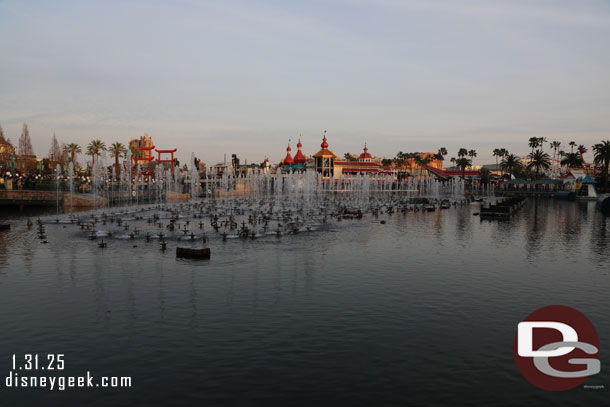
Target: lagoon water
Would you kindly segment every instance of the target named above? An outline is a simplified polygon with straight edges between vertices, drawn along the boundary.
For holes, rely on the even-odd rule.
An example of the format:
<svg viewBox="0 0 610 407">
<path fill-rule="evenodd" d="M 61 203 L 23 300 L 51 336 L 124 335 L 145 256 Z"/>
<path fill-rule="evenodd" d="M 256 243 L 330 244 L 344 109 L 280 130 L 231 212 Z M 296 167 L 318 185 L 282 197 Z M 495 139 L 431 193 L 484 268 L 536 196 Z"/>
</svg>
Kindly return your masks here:
<svg viewBox="0 0 610 407">
<path fill-rule="evenodd" d="M 503 406 L 528 405 L 602 406 L 608 401 L 610 328 L 608 293 L 610 282 L 610 218 L 603 217 L 591 203 L 531 199 L 510 221 L 485 221 L 474 215 L 481 204 L 474 203 L 440 211 L 366 215 L 360 220 L 331 221 L 310 232 L 257 239 L 209 239 L 213 258 L 203 261 L 178 260 L 175 256 L 176 241 L 168 241 L 168 251 L 160 251 L 158 241 L 111 239 L 103 250 L 76 225 L 54 224 L 54 216 L 41 217 L 47 231 L 47 245 L 37 238 L 36 227 L 28 229 L 24 218 L 11 219 L 12 230 L 0 233 L 0 361 L 3 379 L 10 369 L 12 355 L 65 353 L 65 375 L 132 376 L 133 387 L 126 389 L 69 389 L 63 392 L 2 387 L 0 404 L 9 406 L 232 405 L 296 406 L 485 405 Z M 537 389 L 523 378 L 514 363 L 512 349 L 517 323 L 539 307 L 554 304 L 568 305 L 582 311 L 595 324 L 601 343 L 601 372 L 584 383 L 607 386 L 604 391 L 581 388 L 555 394 Z M 206 219 L 206 234 L 214 235 Z"/>
</svg>

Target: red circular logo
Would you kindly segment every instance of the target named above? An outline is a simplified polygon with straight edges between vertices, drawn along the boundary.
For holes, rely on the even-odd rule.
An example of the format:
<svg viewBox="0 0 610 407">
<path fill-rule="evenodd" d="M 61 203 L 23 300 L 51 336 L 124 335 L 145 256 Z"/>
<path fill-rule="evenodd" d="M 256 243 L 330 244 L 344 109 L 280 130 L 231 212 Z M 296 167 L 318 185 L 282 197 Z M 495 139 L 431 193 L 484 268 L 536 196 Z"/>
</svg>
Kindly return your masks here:
<svg viewBox="0 0 610 407">
<path fill-rule="evenodd" d="M 593 325 L 585 315 L 570 307 L 558 305 L 542 307 L 529 315 L 519 324 L 515 336 L 513 350 L 516 363 L 523 376 L 537 387 L 552 391 L 562 391 L 571 389 L 583 383 L 590 375 L 598 373 L 600 368 L 599 355 L 599 338 Z"/>
</svg>

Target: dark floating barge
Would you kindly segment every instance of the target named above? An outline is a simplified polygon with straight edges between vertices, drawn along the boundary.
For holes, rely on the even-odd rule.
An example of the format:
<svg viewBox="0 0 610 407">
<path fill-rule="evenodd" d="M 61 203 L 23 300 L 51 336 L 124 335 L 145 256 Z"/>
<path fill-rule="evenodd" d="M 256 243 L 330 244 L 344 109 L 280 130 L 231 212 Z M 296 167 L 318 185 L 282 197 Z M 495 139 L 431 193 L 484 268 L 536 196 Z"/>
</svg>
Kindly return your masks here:
<svg viewBox="0 0 610 407">
<path fill-rule="evenodd" d="M 176 247 L 176 256 L 181 258 L 204 259 L 209 259 L 211 255 L 211 251 L 210 248 L 204 248 L 198 249 L 194 248 Z"/>
<path fill-rule="evenodd" d="M 516 197 L 500 201 L 499 200 L 496 204 L 492 204 L 488 207 L 481 207 L 480 212 L 481 218 L 494 219 L 509 219 L 511 215 L 521 209 L 525 202 L 525 197 Z"/>
</svg>

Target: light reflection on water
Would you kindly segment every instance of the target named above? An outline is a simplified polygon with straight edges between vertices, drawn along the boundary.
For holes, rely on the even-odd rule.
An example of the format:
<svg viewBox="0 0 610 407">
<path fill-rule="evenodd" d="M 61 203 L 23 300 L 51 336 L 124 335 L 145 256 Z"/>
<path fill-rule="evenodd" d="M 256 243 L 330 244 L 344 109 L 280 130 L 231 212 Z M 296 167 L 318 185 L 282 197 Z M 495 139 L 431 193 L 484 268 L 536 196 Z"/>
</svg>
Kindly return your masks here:
<svg viewBox="0 0 610 407">
<path fill-rule="evenodd" d="M 592 204 L 532 199 L 510 222 L 484 221 L 473 215 L 479 209 L 477 204 L 432 213 L 420 212 L 334 222 L 315 232 L 253 240 L 209 240 L 213 258 L 207 261 L 176 260 L 173 241 L 163 253 L 156 242 L 111 239 L 104 250 L 73 225 L 47 225 L 48 244 L 42 244 L 21 218 L 8 233 L 0 231 L 1 358 L 7 372 L 12 353 L 65 353 L 68 374 L 131 375 L 135 386 L 127 390 L 74 390 L 61 393 L 15 389 L 4 389 L 2 397 L 10 405 L 67 405 L 67 400 L 80 405 L 146 404 L 151 405 L 252 405 L 382 405 L 467 404 L 520 405 L 527 404 L 603 405 L 605 392 L 582 389 L 556 394 L 537 390 L 521 377 L 512 359 L 512 345 L 516 324 L 535 309 L 550 304 L 567 304 L 585 313 L 596 326 L 602 346 L 602 374 L 588 379 L 587 384 L 606 384 L 609 378 L 605 348 L 610 332 L 607 301 L 610 219 L 602 217 Z"/>
</svg>

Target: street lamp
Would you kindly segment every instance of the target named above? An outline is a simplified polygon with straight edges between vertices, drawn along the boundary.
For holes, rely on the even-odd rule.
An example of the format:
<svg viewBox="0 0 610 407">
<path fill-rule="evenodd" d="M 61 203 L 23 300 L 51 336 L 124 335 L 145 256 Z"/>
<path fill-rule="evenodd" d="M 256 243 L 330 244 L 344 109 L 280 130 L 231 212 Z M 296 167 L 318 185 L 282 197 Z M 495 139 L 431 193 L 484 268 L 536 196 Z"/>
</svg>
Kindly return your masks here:
<svg viewBox="0 0 610 407">
<path fill-rule="evenodd" d="M 8 163 L 8 168 L 15 170 L 17 168 L 16 157 L 14 151 L 9 162 Z"/>
</svg>

